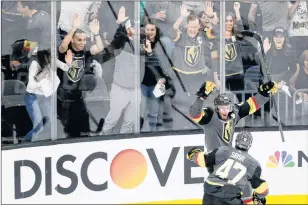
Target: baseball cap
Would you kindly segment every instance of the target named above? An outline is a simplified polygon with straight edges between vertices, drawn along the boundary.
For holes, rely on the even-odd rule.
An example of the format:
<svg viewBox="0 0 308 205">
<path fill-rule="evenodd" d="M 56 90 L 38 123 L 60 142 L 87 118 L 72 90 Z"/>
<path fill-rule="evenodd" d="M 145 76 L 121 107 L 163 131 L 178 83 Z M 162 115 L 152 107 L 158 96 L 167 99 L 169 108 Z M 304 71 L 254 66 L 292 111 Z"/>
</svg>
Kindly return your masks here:
<svg viewBox="0 0 308 205">
<path fill-rule="evenodd" d="M 282 35 L 282 36 L 286 36 L 286 32 L 284 28 L 280 27 L 276 27 L 273 32 L 273 36 Z"/>
</svg>

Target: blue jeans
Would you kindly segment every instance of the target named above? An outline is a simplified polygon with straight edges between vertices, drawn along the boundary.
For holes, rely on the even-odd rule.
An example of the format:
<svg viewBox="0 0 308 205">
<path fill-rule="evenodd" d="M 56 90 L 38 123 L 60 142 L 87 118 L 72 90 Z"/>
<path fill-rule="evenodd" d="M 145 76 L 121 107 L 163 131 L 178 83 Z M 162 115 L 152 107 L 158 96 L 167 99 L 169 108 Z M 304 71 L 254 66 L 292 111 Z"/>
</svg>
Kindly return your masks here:
<svg viewBox="0 0 308 205">
<path fill-rule="evenodd" d="M 158 115 L 160 103 L 160 98 L 156 98 L 153 93 L 155 86 L 148 86 L 141 84 L 142 93 L 145 98 L 146 98 L 146 102 L 148 113 L 148 117 L 150 129 L 151 131 L 155 131 L 157 130 L 156 125 L 157 125 Z"/>
<path fill-rule="evenodd" d="M 29 131 L 25 137 L 24 136 L 24 140 L 29 142 L 32 141 L 32 137 L 36 134 L 37 134 L 43 131 L 43 116 L 48 118 L 51 119 L 51 106 L 50 97 L 46 98 L 46 97 L 42 95 L 38 95 L 31 93 L 27 92 L 24 97 L 25 105 L 33 125 L 33 129 Z M 50 135 L 50 131 L 48 134 Z"/>
</svg>

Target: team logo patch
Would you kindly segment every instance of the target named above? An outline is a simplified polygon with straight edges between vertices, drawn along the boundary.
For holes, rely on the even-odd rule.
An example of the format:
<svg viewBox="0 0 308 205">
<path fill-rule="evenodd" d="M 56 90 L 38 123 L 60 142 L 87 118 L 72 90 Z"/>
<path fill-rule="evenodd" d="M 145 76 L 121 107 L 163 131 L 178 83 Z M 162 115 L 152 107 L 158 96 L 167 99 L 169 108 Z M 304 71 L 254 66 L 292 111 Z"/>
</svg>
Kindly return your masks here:
<svg viewBox="0 0 308 205">
<path fill-rule="evenodd" d="M 197 46 L 186 46 L 185 49 L 185 60 L 186 64 L 188 64 L 190 66 L 194 66 L 200 61 L 201 55 L 201 46 L 199 45 Z"/>
<path fill-rule="evenodd" d="M 236 51 L 235 44 L 233 43 L 229 43 L 231 44 L 226 44 L 225 47 L 225 60 L 229 61 L 233 61 L 237 56 L 237 52 Z"/>
<path fill-rule="evenodd" d="M 84 64 L 83 60 L 74 60 L 71 67 L 68 69 L 67 74 L 68 77 L 71 81 L 76 82 L 80 80 L 84 72 Z"/>
<path fill-rule="evenodd" d="M 223 137 L 224 141 L 228 143 L 229 143 L 231 139 L 232 125 L 232 121 L 228 121 L 226 125 L 225 126 Z"/>
</svg>

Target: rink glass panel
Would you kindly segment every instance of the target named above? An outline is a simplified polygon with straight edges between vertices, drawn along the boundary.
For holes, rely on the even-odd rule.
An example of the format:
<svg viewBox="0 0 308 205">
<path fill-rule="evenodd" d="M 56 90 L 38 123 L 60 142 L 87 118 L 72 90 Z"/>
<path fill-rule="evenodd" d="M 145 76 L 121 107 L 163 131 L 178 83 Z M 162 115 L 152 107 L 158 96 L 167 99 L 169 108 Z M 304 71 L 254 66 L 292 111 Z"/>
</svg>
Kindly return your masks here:
<svg viewBox="0 0 308 205">
<path fill-rule="evenodd" d="M 37 8 L 46 12 L 49 17 L 48 24 L 44 24 L 45 28 L 49 26 L 51 35 L 44 41 L 44 45 L 49 44 L 51 53 L 51 67 L 55 67 L 59 46 L 66 34 L 72 28 L 74 11 L 79 14 L 79 28 L 85 32 L 78 37 L 85 38 L 85 52 L 89 52 L 96 38 L 90 28 L 90 23 L 95 16 L 99 22 L 99 34 L 106 49 L 111 45 L 117 28 L 116 16 L 123 5 L 136 35 L 130 45 L 111 54 L 101 53 L 85 60 L 75 59 L 74 66 L 68 73 L 64 72 L 57 93 L 46 100 L 50 103 L 51 118 L 44 121 L 43 131 L 32 141 L 53 140 L 68 138 L 88 137 L 100 135 L 115 135 L 130 133 L 188 130 L 201 129 L 198 125 L 188 117 L 189 108 L 196 98 L 196 92 L 204 81 L 210 80 L 218 84 L 217 79 L 220 83 L 220 89 L 215 91 L 205 102 L 204 107 L 213 105 L 213 99 L 218 93 L 227 92 L 234 102 L 243 101 L 256 93 L 261 79 L 267 81 L 266 74 L 264 79 L 260 75 L 264 69 L 259 62 L 262 58 L 256 57 L 258 44 L 255 39 L 247 38 L 242 39 L 237 34 L 241 24 L 245 30 L 250 29 L 260 34 L 264 40 L 267 36 L 273 48 L 273 32 L 266 32 L 273 26 L 270 19 L 262 20 L 262 12 L 272 12 L 272 19 L 277 18 L 277 9 L 267 10 L 276 6 L 284 10 L 284 2 L 269 1 L 258 5 L 253 23 L 249 18 L 251 3 L 240 2 L 239 12 L 233 1 L 223 2 L 214 1 L 206 6 L 203 2 L 193 2 L 185 4 L 188 10 L 200 18 L 199 24 L 193 21 L 188 22 L 186 17 L 180 27 L 182 38 L 175 43 L 170 40 L 174 37 L 173 25 L 180 16 L 182 2 L 177 1 L 169 3 L 159 1 L 135 2 L 113 2 L 91 3 L 58 1 L 52 2 L 36 2 Z M 28 82 L 29 68 L 15 68 L 19 63 L 28 64 L 29 50 L 23 39 L 33 40 L 32 32 L 27 32 L 27 19 L 22 17 L 20 13 L 25 10 L 17 10 L 17 2 L 3 1 L 2 6 L 2 37 L 1 41 L 2 69 L 2 110 L 2 144 L 24 143 L 23 139 L 33 127 L 32 122 L 25 105 L 25 95 Z M 291 92 L 292 98 L 280 91 L 276 99 L 282 122 L 285 126 L 308 125 L 306 104 L 296 104 L 298 97 Z M 303 49 L 307 48 L 307 31 L 300 29 L 301 19 L 307 19 L 307 10 L 302 2 L 295 13 L 300 19 L 294 18 L 287 28 L 288 34 L 286 41 L 295 59 L 285 58 L 298 63 Z M 160 30 L 160 38 L 156 38 L 153 51 L 156 55 L 163 74 L 155 74 L 154 82 L 145 80 L 147 66 L 144 66 L 145 61 L 150 59 L 143 55 L 146 36 L 150 36 L 153 25 Z M 254 127 L 277 126 L 275 110 L 271 102 L 254 114 L 239 122 L 238 127 L 249 126 Z M 157 98 L 152 94 L 157 80 L 166 77 L 170 78 L 165 95 Z M 198 25 L 200 38 L 191 43 L 187 37 L 189 30 L 193 33 Z M 293 64 L 284 61 L 284 65 L 290 65 L 289 77 L 284 79 L 289 87 L 289 81 L 296 69 L 291 66 Z M 279 67 L 279 58 L 266 58 L 271 67 Z M 271 74 L 274 80 L 282 80 L 281 74 L 273 71 Z M 234 38 L 225 39 L 226 32 L 233 32 Z M 241 74 L 229 77 L 233 70 Z M 235 27 L 230 26 L 230 20 L 237 23 Z M 239 14 L 241 22 L 236 21 Z M 91 66 L 94 59 L 97 63 Z M 302 88 L 308 88 L 307 83 Z M 278 18 L 283 21 L 284 16 Z M 134 47 L 133 53 L 130 46 Z M 150 16 L 151 22 L 147 21 Z"/>
<path fill-rule="evenodd" d="M 55 105 L 53 101 L 53 96 L 44 96 L 41 90 L 36 87 L 40 81 L 35 81 L 29 74 L 29 70 L 35 73 L 40 69 L 31 62 L 50 63 L 51 54 L 52 42 L 51 33 L 52 15 L 50 2 L 38 2 L 34 4 L 31 2 L 22 2 L 22 4 L 16 1 L 1 1 L 2 10 L 1 17 L 1 92 L 1 135 L 3 144 L 11 144 L 28 143 L 32 141 L 50 140 L 54 126 L 53 120 L 55 117 L 52 113 L 52 109 Z M 42 10 L 33 17 L 33 21 L 30 23 L 28 18 L 24 17 L 30 11 L 26 8 Z M 37 55 L 41 58 L 30 58 L 32 54 L 36 53 L 34 49 L 39 43 L 39 48 Z M 41 95 L 34 95 L 35 91 Z"/>
</svg>

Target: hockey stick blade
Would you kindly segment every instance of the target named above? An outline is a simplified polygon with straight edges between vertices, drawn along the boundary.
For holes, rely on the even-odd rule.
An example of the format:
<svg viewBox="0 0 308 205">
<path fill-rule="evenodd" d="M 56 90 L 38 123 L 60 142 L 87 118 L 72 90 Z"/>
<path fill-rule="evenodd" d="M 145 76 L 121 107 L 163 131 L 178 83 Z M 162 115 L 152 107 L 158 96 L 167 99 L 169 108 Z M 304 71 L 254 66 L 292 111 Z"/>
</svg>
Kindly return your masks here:
<svg viewBox="0 0 308 205">
<path fill-rule="evenodd" d="M 244 36 L 248 36 L 253 38 L 257 40 L 260 46 L 260 48 L 262 56 L 260 56 L 261 62 L 261 70 L 264 76 L 267 74 L 268 80 L 269 81 L 271 81 L 271 77 L 269 68 L 263 46 L 263 42 L 261 37 L 259 34 L 249 31 L 245 30 L 247 31 L 243 31 L 242 34 Z M 285 142 L 284 134 L 282 129 L 282 125 L 280 117 L 279 112 L 276 101 L 277 100 L 273 97 L 272 99 L 274 107 L 275 112 L 277 116 L 277 121 L 281 137 L 283 143 L 284 142 Z"/>
<path fill-rule="evenodd" d="M 102 130 L 102 128 L 104 124 L 104 118 L 101 118 L 99 122 L 97 121 L 95 117 L 92 113 L 88 108 L 86 108 L 90 118 L 91 118 L 91 119 L 95 124 L 97 126 L 96 131 L 94 131 L 90 130 L 91 133 L 100 133 Z"/>
<path fill-rule="evenodd" d="M 104 124 L 104 118 L 101 118 L 97 126 L 97 128 L 96 132 L 99 133 L 101 132 Z"/>
</svg>

